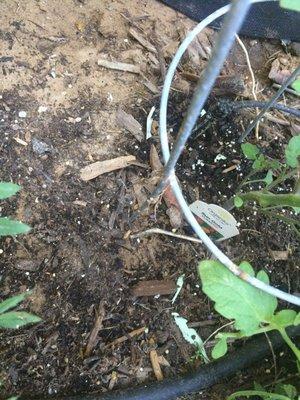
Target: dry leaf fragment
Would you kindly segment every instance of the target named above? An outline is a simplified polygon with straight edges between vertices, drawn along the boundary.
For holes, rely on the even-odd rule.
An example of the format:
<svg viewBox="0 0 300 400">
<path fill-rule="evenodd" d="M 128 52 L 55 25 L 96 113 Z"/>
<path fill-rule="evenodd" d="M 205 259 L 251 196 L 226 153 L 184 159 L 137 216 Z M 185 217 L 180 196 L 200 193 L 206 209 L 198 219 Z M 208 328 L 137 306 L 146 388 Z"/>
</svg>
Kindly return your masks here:
<svg viewBox="0 0 300 400">
<path fill-rule="evenodd" d="M 118 124 L 121 128 L 125 128 L 127 130 L 141 143 L 144 138 L 143 132 L 142 130 L 142 126 L 132 115 L 127 113 L 121 109 L 119 109 L 116 118 Z"/>
<path fill-rule="evenodd" d="M 95 178 L 100 175 L 116 170 L 127 167 L 137 160 L 135 156 L 122 156 L 110 160 L 100 161 L 91 164 L 81 169 L 80 174 L 82 180 L 87 181 Z"/>
<path fill-rule="evenodd" d="M 157 51 L 155 47 L 148 41 L 138 32 L 133 28 L 131 27 L 129 30 L 129 34 L 144 47 L 151 52 L 156 53 Z"/>
<path fill-rule="evenodd" d="M 115 61 L 111 61 L 104 59 L 99 59 L 97 62 L 99 66 L 101 66 L 110 69 L 115 70 L 132 73 L 139 74 L 141 73 L 140 67 L 133 64 L 124 63 Z"/>
</svg>

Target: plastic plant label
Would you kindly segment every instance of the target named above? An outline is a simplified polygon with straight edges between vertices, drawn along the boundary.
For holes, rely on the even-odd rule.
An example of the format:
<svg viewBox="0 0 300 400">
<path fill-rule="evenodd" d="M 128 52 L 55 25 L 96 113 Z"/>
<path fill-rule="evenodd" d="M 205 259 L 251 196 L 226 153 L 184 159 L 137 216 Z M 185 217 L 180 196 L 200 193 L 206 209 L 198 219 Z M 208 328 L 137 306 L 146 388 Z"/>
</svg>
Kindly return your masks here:
<svg viewBox="0 0 300 400">
<path fill-rule="evenodd" d="M 199 224 L 207 235 L 209 235 L 213 240 L 221 241 L 237 235 L 239 234 L 239 230 L 237 228 L 237 222 L 233 216 L 229 212 L 223 208 L 217 205 L 213 204 L 208 204 L 204 202 L 200 201 L 196 201 L 189 206 L 191 210 L 195 216 Z"/>
</svg>

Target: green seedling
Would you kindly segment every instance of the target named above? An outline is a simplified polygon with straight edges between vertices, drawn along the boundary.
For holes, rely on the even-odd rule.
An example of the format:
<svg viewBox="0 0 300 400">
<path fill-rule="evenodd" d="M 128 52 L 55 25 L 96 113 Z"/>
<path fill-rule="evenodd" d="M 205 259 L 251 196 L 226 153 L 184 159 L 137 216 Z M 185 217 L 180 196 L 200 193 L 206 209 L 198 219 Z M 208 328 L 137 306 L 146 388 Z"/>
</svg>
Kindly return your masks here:
<svg viewBox="0 0 300 400">
<path fill-rule="evenodd" d="M 24 223 L 4 217 L 0 217 L 0 236 L 15 235 L 27 233 L 30 231 L 30 227 Z M 0 182 L 0 200 L 6 199 L 14 195 L 21 189 L 20 186 L 13 183 L 7 182 Z"/>
<path fill-rule="evenodd" d="M 215 303 L 214 307 L 216 311 L 224 317 L 233 321 L 234 332 L 221 332 L 216 335 L 217 342 L 212 352 L 212 357 L 216 359 L 227 353 L 227 343 L 228 339 L 240 339 L 267 332 L 277 330 L 295 355 L 298 363 L 300 363 L 300 351 L 286 333 L 286 328 L 290 326 L 300 324 L 300 313 L 289 309 L 277 311 L 277 298 L 262 291 L 251 285 L 234 275 L 219 262 L 214 260 L 206 260 L 201 262 L 198 269 L 202 284 L 202 289 L 207 296 Z M 241 262 L 240 268 L 254 278 L 255 274 L 250 263 L 246 262 Z M 259 271 L 255 277 L 268 285 L 269 279 L 265 271 Z"/>
<path fill-rule="evenodd" d="M 236 208 L 246 206 L 250 202 L 255 203 L 258 211 L 269 216 L 283 221 L 290 225 L 300 237 L 300 222 L 296 219 L 287 217 L 281 214 L 274 213 L 274 209 L 292 208 L 296 214 L 300 211 L 300 181 L 299 177 L 300 171 L 300 164 L 299 160 L 300 154 L 300 135 L 291 138 L 284 152 L 284 163 L 279 162 L 264 155 L 257 146 L 250 143 L 245 143 L 241 145 L 242 152 L 246 158 L 252 162 L 252 170 L 245 180 L 240 185 L 238 191 L 233 200 Z M 294 180 L 294 192 L 282 193 L 272 192 L 287 180 Z M 259 190 L 244 191 L 249 185 L 257 183 L 263 184 L 263 188 Z"/>
<path fill-rule="evenodd" d="M 22 302 L 31 294 L 31 292 L 27 292 L 9 298 L 5 300 L 0 303 L 0 328 L 7 329 L 17 329 L 21 327 L 25 326 L 29 324 L 40 322 L 41 320 L 40 318 L 32 314 L 22 311 L 10 311 L 20 304 Z"/>
</svg>

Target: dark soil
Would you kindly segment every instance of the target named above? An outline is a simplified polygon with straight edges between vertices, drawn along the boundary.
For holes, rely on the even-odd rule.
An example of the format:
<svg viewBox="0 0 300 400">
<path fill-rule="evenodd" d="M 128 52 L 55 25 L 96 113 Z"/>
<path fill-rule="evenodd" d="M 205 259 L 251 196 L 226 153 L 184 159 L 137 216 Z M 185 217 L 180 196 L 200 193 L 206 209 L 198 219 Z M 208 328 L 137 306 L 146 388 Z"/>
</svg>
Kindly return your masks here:
<svg viewBox="0 0 300 400">
<path fill-rule="evenodd" d="M 148 143 L 138 143 L 130 136 L 115 134 L 113 141 L 107 141 L 110 114 L 116 113 L 118 105 L 111 105 L 104 90 L 95 96 L 91 88 L 85 87 L 63 107 L 49 116 L 37 111 L 40 104 L 31 93 L 30 85 L 1 92 L 0 115 L 1 180 L 16 182 L 23 187 L 19 194 L 1 204 L 1 215 L 14 217 L 31 225 L 32 229 L 27 236 L 1 238 L 1 299 L 32 288 L 34 294 L 20 307 L 40 316 L 44 322 L 13 332 L 1 332 L 0 350 L 1 356 L 0 366 L 3 398 L 13 394 L 35 395 L 72 394 L 115 389 L 155 380 L 148 352 L 154 345 L 159 355 L 163 355 L 170 365 L 162 366 L 164 377 L 171 377 L 195 369 L 202 361 L 195 358 L 195 349 L 184 341 L 171 315 L 174 310 L 189 320 L 204 340 L 225 322 L 214 310 L 213 306 L 201 290 L 196 268 L 199 261 L 210 256 L 202 246 L 163 236 L 152 236 L 134 240 L 129 238 L 129 232 L 142 231 L 151 227 L 171 228 L 164 203 L 130 224 L 130 217 L 139 206 L 132 186 L 133 178 L 147 183 L 151 175 L 151 169 L 134 166 L 85 182 L 80 179 L 79 169 L 95 160 L 113 158 L 125 153 L 136 155 L 139 161 L 148 164 L 150 143 L 158 143 L 157 137 Z M 191 202 L 199 199 L 221 205 L 234 194 L 236 188 L 251 167 L 242 155 L 237 139 L 242 132 L 241 121 L 245 124 L 253 117 L 253 112 L 244 111 L 236 115 L 224 115 L 218 107 L 218 96 L 208 101 L 206 122 L 200 122 L 180 159 L 177 171 L 187 199 Z M 221 244 L 222 248 L 236 263 L 247 259 L 256 270 L 263 268 L 270 273 L 272 284 L 292 293 L 299 289 L 299 243 L 293 231 L 280 221 L 270 220 L 251 210 L 232 212 L 240 224 L 240 235 Z M 253 369 L 240 373 L 203 394 L 202 398 L 219 399 L 239 388 L 252 387 L 253 379 L 268 383 L 285 375 L 291 360 L 280 355 L 275 363 L 269 358 Z M 176 303 L 171 305 L 172 295 L 134 298 L 132 294 L 133 285 L 144 280 L 176 279 L 185 273 L 184 286 Z M 265 139 L 259 143 L 271 157 L 282 157 L 282 147 L 290 136 L 290 128 L 268 123 L 261 128 Z M 97 343 L 90 357 L 84 357 L 85 348 L 101 301 L 105 303 L 105 315 Z M 169 120 L 171 126 L 176 133 L 188 102 L 186 93 L 172 95 Z M 137 105 L 135 96 L 126 107 L 145 127 L 146 112 L 154 104 L 158 104 L 158 97 L 150 95 Z M 109 346 L 114 340 L 142 327 L 146 328 L 145 332 L 116 346 Z M 269 250 L 289 250 L 289 258 L 285 261 L 273 261 Z M 100 34 L 87 30 L 84 42 L 93 34 L 94 42 Z M 92 154 L 95 144 L 103 147 L 103 154 Z M 27 146 L 16 144 L 19 136 L 26 140 Z M 29 113 L 25 119 L 19 118 L 20 109 Z M 106 115 L 106 120 L 97 125 L 98 115 Z M 117 41 L 108 35 L 107 44 L 115 45 Z M 222 172 L 233 164 L 238 168 L 227 173 Z M 180 232 L 191 234 L 190 227 L 184 226 Z M 3 40 L 14 41 L 8 31 Z M 87 75 L 90 66 L 85 64 L 81 66 Z M 216 162 L 219 153 L 227 158 Z M 66 88 L 72 79 L 65 76 Z M 59 58 L 62 64 L 68 62 L 63 58 Z M 44 81 L 37 86 L 45 88 Z M 75 123 L 75 116 L 81 119 Z"/>
</svg>

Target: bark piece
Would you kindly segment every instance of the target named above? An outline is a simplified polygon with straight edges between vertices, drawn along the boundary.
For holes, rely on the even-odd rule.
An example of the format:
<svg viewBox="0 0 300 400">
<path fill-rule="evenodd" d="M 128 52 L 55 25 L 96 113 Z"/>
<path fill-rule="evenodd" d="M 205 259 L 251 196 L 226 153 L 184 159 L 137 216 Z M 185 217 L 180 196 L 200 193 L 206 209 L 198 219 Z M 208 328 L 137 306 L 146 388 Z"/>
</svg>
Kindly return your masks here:
<svg viewBox="0 0 300 400">
<path fill-rule="evenodd" d="M 135 297 L 149 296 L 173 294 L 176 290 L 177 286 L 175 282 L 170 280 L 150 280 L 146 281 L 142 281 L 140 282 L 134 287 L 132 292 Z"/>
<path fill-rule="evenodd" d="M 283 260 L 287 260 L 289 256 L 289 252 L 288 250 L 284 251 L 280 251 L 270 250 L 270 253 L 272 257 L 274 260 L 275 261 Z"/>
<path fill-rule="evenodd" d="M 96 62 L 99 66 L 114 70 L 115 70 L 132 73 L 139 74 L 141 73 L 140 67 L 133 64 L 124 63 L 115 61 L 111 61 L 104 59 L 100 59 Z"/>
<path fill-rule="evenodd" d="M 93 179 L 102 174 L 114 171 L 119 169 L 124 168 L 132 164 L 136 161 L 136 156 L 122 156 L 110 160 L 100 161 L 91 164 L 81 169 L 80 174 L 82 180 L 87 181 Z"/>
<path fill-rule="evenodd" d="M 96 313 L 96 317 L 94 326 L 90 334 L 86 348 L 84 354 L 85 357 L 89 357 L 99 341 L 98 336 L 99 331 L 102 329 L 102 325 L 105 314 L 104 302 L 102 301 L 101 300 L 99 307 L 99 308 Z"/>
<path fill-rule="evenodd" d="M 153 370 L 154 373 L 156 378 L 158 381 L 162 381 L 164 379 L 160 365 L 159 360 L 159 358 L 156 350 L 150 350 L 150 359 Z"/>
<path fill-rule="evenodd" d="M 121 128 L 125 128 L 127 130 L 141 143 L 144 138 L 144 137 L 142 129 L 142 125 L 131 115 L 120 109 L 117 114 L 116 119 L 118 124 Z"/>
<path fill-rule="evenodd" d="M 129 30 L 129 32 L 130 36 L 131 36 L 145 48 L 149 51 L 155 53 L 157 52 L 155 47 L 141 35 L 138 31 L 131 27 Z"/>
</svg>

